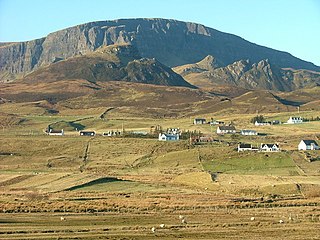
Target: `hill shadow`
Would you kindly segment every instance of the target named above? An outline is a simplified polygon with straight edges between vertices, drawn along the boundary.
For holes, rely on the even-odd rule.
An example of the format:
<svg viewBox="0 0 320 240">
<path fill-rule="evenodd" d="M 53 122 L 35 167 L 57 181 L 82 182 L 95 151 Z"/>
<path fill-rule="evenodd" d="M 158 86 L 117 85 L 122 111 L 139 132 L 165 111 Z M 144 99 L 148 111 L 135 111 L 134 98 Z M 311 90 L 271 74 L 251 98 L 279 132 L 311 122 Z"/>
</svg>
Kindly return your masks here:
<svg viewBox="0 0 320 240">
<path fill-rule="evenodd" d="M 86 187 L 93 186 L 99 184 L 115 182 L 128 182 L 128 180 L 124 180 L 113 177 L 104 177 L 102 178 L 96 179 L 86 183 L 78 185 L 65 189 L 65 191 L 72 191 Z"/>
<path fill-rule="evenodd" d="M 282 98 L 273 94 L 273 95 L 275 98 L 276 99 L 281 103 L 285 105 L 293 106 L 297 107 L 301 105 L 305 104 L 305 102 L 297 101 L 293 101 Z"/>
</svg>

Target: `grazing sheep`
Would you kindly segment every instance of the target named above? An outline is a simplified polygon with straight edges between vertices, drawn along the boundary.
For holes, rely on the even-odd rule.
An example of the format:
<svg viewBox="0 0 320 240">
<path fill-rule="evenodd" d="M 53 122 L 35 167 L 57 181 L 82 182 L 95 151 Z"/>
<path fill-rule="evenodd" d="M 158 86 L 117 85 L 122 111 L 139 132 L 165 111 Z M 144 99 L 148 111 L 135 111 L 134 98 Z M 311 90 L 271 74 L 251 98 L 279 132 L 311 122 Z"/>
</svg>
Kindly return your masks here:
<svg viewBox="0 0 320 240">
<path fill-rule="evenodd" d="M 185 218 L 184 217 L 183 215 L 179 215 L 179 218 L 180 220 Z"/>
<path fill-rule="evenodd" d="M 251 217 L 250 220 L 253 221 L 255 220 L 255 217 Z"/>
<path fill-rule="evenodd" d="M 60 217 L 61 222 L 62 221 L 65 221 L 66 220 L 65 217 Z"/>
<path fill-rule="evenodd" d="M 154 227 L 152 227 L 151 230 L 154 234 L 156 230 L 156 228 Z"/>
<path fill-rule="evenodd" d="M 187 224 L 187 222 L 185 218 L 184 217 L 181 221 L 182 224 Z"/>
<path fill-rule="evenodd" d="M 284 223 L 284 222 L 281 218 L 279 221 L 280 224 Z"/>
<path fill-rule="evenodd" d="M 165 224 L 160 224 L 160 226 L 159 224 L 160 228 L 164 228 L 165 226 Z"/>
</svg>

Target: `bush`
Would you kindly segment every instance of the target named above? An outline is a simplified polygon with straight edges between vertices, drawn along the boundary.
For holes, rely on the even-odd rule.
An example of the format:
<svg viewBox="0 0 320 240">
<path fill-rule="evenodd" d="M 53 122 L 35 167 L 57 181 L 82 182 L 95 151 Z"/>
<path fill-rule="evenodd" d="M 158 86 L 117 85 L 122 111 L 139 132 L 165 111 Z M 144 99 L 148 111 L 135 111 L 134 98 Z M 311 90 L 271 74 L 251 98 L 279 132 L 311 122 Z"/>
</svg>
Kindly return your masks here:
<svg viewBox="0 0 320 240">
<path fill-rule="evenodd" d="M 254 117 L 253 117 L 250 122 L 253 123 L 257 122 L 255 121 L 260 122 L 265 122 L 265 119 L 263 115 L 258 115 Z"/>
</svg>

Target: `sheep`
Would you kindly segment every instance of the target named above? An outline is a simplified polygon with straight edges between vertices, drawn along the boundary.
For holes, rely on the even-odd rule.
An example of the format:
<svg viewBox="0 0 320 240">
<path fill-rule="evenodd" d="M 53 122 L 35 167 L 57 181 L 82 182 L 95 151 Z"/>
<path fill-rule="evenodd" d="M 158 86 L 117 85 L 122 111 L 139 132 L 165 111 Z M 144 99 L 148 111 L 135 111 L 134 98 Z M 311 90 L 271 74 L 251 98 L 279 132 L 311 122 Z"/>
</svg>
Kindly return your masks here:
<svg viewBox="0 0 320 240">
<path fill-rule="evenodd" d="M 151 230 L 154 234 L 156 230 L 156 228 L 154 227 L 152 227 Z"/>
<path fill-rule="evenodd" d="M 179 215 L 179 218 L 180 220 L 185 218 L 184 217 L 183 215 Z"/>
<path fill-rule="evenodd" d="M 281 218 L 279 221 L 280 224 L 284 223 L 284 222 Z"/>
<path fill-rule="evenodd" d="M 181 221 L 182 224 L 187 224 L 187 222 L 185 218 L 184 217 Z"/>
<path fill-rule="evenodd" d="M 160 226 L 159 224 L 160 228 L 164 228 L 165 226 L 165 224 L 160 224 Z"/>
<path fill-rule="evenodd" d="M 66 220 L 65 217 L 60 217 L 61 222 L 62 221 L 65 221 Z"/>
<path fill-rule="evenodd" d="M 250 220 L 253 221 L 255 220 L 255 217 L 251 217 Z"/>
</svg>

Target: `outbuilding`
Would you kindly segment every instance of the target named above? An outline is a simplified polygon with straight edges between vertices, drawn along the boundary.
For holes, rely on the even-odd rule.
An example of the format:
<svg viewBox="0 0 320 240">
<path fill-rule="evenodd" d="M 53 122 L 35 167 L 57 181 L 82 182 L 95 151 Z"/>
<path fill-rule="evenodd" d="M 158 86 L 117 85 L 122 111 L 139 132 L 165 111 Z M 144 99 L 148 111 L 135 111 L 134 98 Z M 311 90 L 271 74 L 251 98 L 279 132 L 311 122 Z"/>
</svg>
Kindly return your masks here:
<svg viewBox="0 0 320 240">
<path fill-rule="evenodd" d="M 95 131 L 80 131 L 80 136 L 95 136 L 96 135 Z"/>
</svg>

